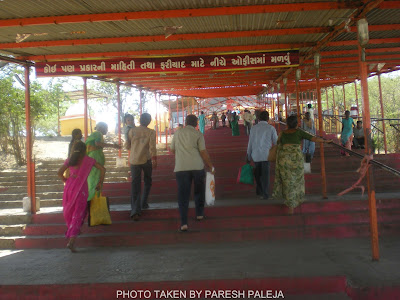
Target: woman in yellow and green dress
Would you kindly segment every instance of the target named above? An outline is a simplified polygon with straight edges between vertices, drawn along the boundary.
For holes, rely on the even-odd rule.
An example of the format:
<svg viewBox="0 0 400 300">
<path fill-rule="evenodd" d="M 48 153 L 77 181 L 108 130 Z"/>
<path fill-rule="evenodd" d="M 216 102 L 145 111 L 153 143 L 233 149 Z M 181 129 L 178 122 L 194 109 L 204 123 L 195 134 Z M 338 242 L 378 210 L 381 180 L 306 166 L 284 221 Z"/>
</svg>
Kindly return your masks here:
<svg viewBox="0 0 400 300">
<path fill-rule="evenodd" d="M 289 207 L 289 214 L 293 214 L 295 208 L 304 201 L 305 190 L 304 171 L 304 160 L 301 148 L 301 143 L 303 139 L 310 140 L 314 142 L 320 142 L 329 143 L 333 140 L 326 140 L 312 135 L 297 128 L 298 123 L 297 116 L 290 116 L 287 120 L 287 124 L 288 128 L 279 135 L 278 140 L 278 146 L 275 170 L 275 179 L 272 198 L 277 199 L 284 199 L 285 204 Z"/>
<path fill-rule="evenodd" d="M 86 141 L 87 151 L 87 155 L 95 159 L 101 166 L 105 166 L 105 157 L 103 151 L 103 147 L 112 147 L 117 149 L 122 148 L 116 144 L 105 143 L 104 140 L 103 135 L 106 135 L 108 131 L 108 125 L 103 122 L 99 122 L 96 126 L 94 132 L 88 137 Z M 100 170 L 93 167 L 87 179 L 88 183 L 88 202 L 94 197 L 96 191 L 96 187 L 100 179 Z"/>
</svg>

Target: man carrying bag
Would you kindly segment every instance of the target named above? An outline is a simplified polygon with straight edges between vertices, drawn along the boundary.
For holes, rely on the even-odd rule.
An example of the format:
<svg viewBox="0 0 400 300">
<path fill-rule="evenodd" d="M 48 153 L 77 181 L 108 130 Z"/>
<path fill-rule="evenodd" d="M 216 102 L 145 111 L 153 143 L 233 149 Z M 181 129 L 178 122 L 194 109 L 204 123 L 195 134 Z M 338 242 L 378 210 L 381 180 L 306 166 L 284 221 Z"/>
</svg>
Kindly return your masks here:
<svg viewBox="0 0 400 300">
<path fill-rule="evenodd" d="M 255 169 L 254 173 L 256 184 L 256 194 L 262 199 L 268 199 L 269 195 L 269 160 L 268 162 L 269 151 L 272 146 L 277 144 L 277 133 L 274 127 L 268 124 L 269 114 L 267 111 L 262 111 L 259 116 L 259 123 L 252 128 L 250 135 L 248 144 L 246 161 L 249 163 L 252 159 L 255 165 Z"/>
<path fill-rule="evenodd" d="M 188 115 L 186 119 L 186 127 L 176 132 L 172 140 L 170 148 L 175 155 L 175 171 L 178 188 L 178 202 L 181 222 L 180 231 L 188 231 L 188 220 L 187 215 L 192 182 L 194 183 L 194 196 L 196 211 L 196 220 L 200 221 L 204 219 L 204 207 L 206 186 L 205 183 L 205 173 L 204 166 L 214 175 L 214 169 L 205 146 L 205 142 L 203 134 L 196 130 L 198 118 L 194 115 Z"/>
</svg>

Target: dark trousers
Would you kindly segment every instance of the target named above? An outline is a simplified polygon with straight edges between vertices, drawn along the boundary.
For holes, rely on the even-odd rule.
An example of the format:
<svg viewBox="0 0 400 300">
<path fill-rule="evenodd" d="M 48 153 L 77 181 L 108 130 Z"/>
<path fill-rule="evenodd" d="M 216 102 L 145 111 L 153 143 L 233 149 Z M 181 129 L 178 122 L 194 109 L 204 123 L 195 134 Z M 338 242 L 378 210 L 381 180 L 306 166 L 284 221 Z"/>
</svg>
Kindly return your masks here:
<svg viewBox="0 0 400 300">
<path fill-rule="evenodd" d="M 245 121 L 244 120 L 244 124 L 246 131 L 246 135 L 248 135 L 249 137 L 250 133 L 252 127 L 252 123 Z"/>
<path fill-rule="evenodd" d="M 262 198 L 268 199 L 269 195 L 268 196 L 269 188 L 269 161 L 262 161 L 260 162 L 255 162 L 255 168 L 254 173 L 256 184 L 256 191 L 257 195 L 262 196 L 264 197 Z"/>
<path fill-rule="evenodd" d="M 194 184 L 194 195 L 196 216 L 203 216 L 204 211 L 205 195 L 205 170 L 193 170 L 191 171 L 182 171 L 176 172 L 176 178 L 178 189 L 178 202 L 181 222 L 181 226 L 188 224 L 187 215 L 188 215 L 189 197 L 190 199 L 192 180 Z"/>
<path fill-rule="evenodd" d="M 141 214 L 142 207 L 146 207 L 148 206 L 147 202 L 150 191 L 152 184 L 152 163 L 149 159 L 145 164 L 137 165 L 131 165 L 131 171 L 132 181 L 131 188 L 132 186 L 131 199 L 131 216 L 137 214 Z M 144 175 L 144 190 L 141 198 L 141 176 L 142 170 Z"/>
<path fill-rule="evenodd" d="M 357 148 L 363 147 L 365 143 L 365 141 L 364 137 L 360 137 L 362 138 L 354 138 L 353 141 L 354 147 Z"/>
</svg>

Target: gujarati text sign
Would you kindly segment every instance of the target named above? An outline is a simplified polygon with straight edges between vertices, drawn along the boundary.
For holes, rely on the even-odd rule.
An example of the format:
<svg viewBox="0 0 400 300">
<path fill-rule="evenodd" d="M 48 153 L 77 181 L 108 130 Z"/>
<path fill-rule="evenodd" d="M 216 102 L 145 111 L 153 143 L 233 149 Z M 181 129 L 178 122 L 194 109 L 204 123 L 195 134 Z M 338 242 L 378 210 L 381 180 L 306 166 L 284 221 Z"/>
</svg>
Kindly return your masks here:
<svg viewBox="0 0 400 300">
<path fill-rule="evenodd" d="M 177 72 L 192 72 L 234 70 L 279 67 L 290 67 L 299 65 L 299 54 L 298 50 L 289 50 L 291 51 L 246 53 L 221 55 L 178 56 L 176 57 L 148 57 L 126 58 L 107 60 L 64 61 L 41 63 L 35 63 L 36 76 L 58 76 L 81 75 L 87 75 L 135 73 L 152 72 L 156 73 Z"/>
</svg>

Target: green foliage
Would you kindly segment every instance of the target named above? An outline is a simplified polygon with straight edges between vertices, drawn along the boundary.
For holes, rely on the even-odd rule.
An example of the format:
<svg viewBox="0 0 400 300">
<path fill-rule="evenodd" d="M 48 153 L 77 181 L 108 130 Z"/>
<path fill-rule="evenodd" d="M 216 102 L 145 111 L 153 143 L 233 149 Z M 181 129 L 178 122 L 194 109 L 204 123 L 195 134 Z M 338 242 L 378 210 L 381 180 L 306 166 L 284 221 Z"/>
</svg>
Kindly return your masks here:
<svg viewBox="0 0 400 300">
<path fill-rule="evenodd" d="M 49 83 L 46 89 L 38 89 L 34 96 L 36 98 L 34 102 L 36 105 L 40 104 L 41 108 L 40 112 L 38 112 L 35 124 L 34 124 L 36 133 L 37 131 L 44 135 L 54 135 L 54 136 L 58 134 L 58 115 L 63 116 L 70 105 L 70 103 L 65 101 L 67 97 L 66 96 L 62 86 L 62 82 L 56 81 L 53 78 Z"/>
<path fill-rule="evenodd" d="M 400 77 L 398 72 L 390 74 L 381 74 L 381 85 L 384 113 L 385 119 L 400 119 L 400 89 L 398 88 L 400 85 Z M 359 109 L 359 115 L 362 116 L 362 109 L 363 105 L 361 89 L 361 85 L 359 81 L 357 83 L 357 98 L 354 83 L 345 85 L 345 92 L 343 93 L 343 86 L 336 86 L 322 91 L 323 109 L 327 107 L 325 90 L 328 94 L 328 105 L 331 109 L 333 105 L 333 91 L 334 93 L 335 103 L 336 109 L 343 113 L 344 111 L 344 98 L 346 102 L 346 109 L 349 110 L 351 106 L 356 106 L 358 97 Z M 371 118 L 381 119 L 381 109 L 379 87 L 378 76 L 374 76 L 368 79 L 368 89 L 370 113 Z M 400 120 L 398 121 L 385 121 L 386 132 L 387 136 L 387 147 L 389 152 L 399 152 L 400 143 L 399 136 L 399 132 L 395 130 L 391 124 L 400 124 Z M 377 134 L 378 130 L 373 130 L 376 135 L 372 138 L 376 141 L 377 151 L 384 152 L 383 134 L 381 133 Z M 381 131 L 383 131 L 383 126 L 381 121 L 372 121 L 372 125 L 376 126 Z"/>
<path fill-rule="evenodd" d="M 13 154 L 17 164 L 22 165 L 25 163 L 25 130 L 26 126 L 25 111 L 25 88 L 16 79 L 16 75 L 23 79 L 24 69 L 18 66 L 9 65 L 3 67 L 0 73 L 0 107 L 0 143 L 2 151 Z M 30 81 L 31 124 L 33 129 L 33 138 L 36 131 L 45 134 L 53 134 L 57 133 L 57 118 L 58 100 L 64 98 L 64 94 L 61 83 L 51 84 L 48 89 L 43 88 L 37 81 Z M 65 112 L 65 106 L 62 106 Z"/>
</svg>

